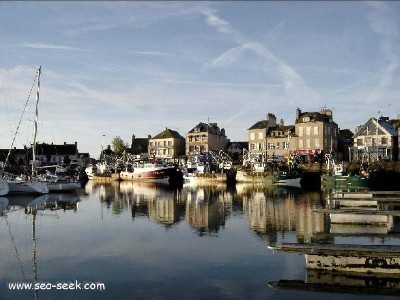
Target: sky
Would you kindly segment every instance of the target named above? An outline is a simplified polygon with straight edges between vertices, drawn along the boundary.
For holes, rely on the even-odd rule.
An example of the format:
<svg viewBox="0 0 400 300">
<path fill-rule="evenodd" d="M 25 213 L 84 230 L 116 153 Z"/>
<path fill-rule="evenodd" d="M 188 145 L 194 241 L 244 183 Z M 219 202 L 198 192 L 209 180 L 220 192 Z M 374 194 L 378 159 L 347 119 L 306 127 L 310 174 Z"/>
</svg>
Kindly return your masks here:
<svg viewBox="0 0 400 300">
<path fill-rule="evenodd" d="M 400 2 L 326 1 L 233 1 L 178 1 L 64 1 L 0 1 L 0 148 L 21 147 L 32 144 L 36 86 L 29 97 L 38 66 L 42 66 L 39 109 L 38 142 L 61 144 L 78 142 L 78 150 L 98 159 L 102 146 L 109 145 L 117 135 L 130 144 L 133 133 L 138 138 L 157 135 L 167 127 L 177 131 L 183 136 L 200 122 L 217 122 L 231 141 L 248 141 L 247 129 L 270 113 L 275 114 L 278 120 L 283 119 L 286 125 L 294 124 L 296 107 L 306 111 L 319 111 L 324 107 L 332 109 L 334 121 L 343 129 L 354 129 L 371 118 L 380 115 L 396 118 L 400 112 L 399 32 Z M 21 119 L 15 142 L 12 142 Z"/>
</svg>

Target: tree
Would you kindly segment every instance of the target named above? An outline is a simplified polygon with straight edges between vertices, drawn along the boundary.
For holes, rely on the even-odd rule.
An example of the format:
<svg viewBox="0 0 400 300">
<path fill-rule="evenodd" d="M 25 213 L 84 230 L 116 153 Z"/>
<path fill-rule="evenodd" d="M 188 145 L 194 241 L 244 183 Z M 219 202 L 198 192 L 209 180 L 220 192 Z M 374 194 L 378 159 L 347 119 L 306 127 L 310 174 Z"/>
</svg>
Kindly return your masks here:
<svg viewBox="0 0 400 300">
<path fill-rule="evenodd" d="M 114 153 L 117 155 L 120 155 L 130 146 L 122 140 L 120 136 L 116 136 L 112 141 L 112 145 Z"/>
</svg>

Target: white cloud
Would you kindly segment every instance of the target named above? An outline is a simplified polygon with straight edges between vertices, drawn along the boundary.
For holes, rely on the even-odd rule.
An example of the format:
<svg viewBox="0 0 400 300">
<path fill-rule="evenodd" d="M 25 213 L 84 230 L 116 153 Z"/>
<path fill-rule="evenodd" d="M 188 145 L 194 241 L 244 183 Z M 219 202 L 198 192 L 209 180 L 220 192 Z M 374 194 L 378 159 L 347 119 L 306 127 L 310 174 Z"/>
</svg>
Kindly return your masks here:
<svg viewBox="0 0 400 300">
<path fill-rule="evenodd" d="M 57 45 L 38 43 L 24 43 L 22 44 L 15 45 L 18 47 L 28 48 L 39 49 L 62 50 L 82 51 L 88 51 L 83 49 L 67 46 L 61 45 Z"/>
<path fill-rule="evenodd" d="M 206 9 L 201 12 L 206 18 L 206 23 L 211 26 L 217 29 L 217 31 L 221 32 L 222 33 L 232 33 L 232 29 L 229 23 L 216 15 L 214 10 Z"/>
</svg>

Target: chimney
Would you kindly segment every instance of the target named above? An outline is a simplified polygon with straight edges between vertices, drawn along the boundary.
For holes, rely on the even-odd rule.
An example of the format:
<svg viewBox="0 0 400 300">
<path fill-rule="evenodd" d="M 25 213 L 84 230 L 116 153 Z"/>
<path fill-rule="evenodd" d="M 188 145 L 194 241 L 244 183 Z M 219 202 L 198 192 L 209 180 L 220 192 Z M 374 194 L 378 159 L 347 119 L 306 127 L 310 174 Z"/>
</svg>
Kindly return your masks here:
<svg viewBox="0 0 400 300">
<path fill-rule="evenodd" d="M 284 126 L 284 120 L 282 119 L 280 119 L 280 126 Z"/>
<path fill-rule="evenodd" d="M 299 118 L 301 113 L 301 111 L 297 106 L 296 111 L 296 122 Z"/>
</svg>

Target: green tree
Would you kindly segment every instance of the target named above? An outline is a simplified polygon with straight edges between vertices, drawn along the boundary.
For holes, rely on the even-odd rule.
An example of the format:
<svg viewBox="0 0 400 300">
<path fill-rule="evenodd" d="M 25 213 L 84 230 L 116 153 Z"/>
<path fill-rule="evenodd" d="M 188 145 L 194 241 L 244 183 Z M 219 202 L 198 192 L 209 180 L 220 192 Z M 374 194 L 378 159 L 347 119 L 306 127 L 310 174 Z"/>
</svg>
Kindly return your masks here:
<svg viewBox="0 0 400 300">
<path fill-rule="evenodd" d="M 120 155 L 130 146 L 122 140 L 120 136 L 116 136 L 112 141 L 112 145 L 114 153 L 117 155 Z"/>
</svg>

